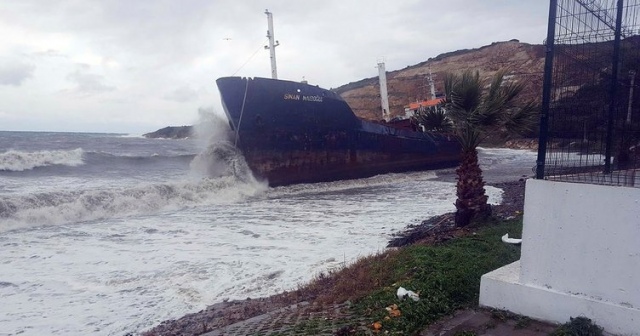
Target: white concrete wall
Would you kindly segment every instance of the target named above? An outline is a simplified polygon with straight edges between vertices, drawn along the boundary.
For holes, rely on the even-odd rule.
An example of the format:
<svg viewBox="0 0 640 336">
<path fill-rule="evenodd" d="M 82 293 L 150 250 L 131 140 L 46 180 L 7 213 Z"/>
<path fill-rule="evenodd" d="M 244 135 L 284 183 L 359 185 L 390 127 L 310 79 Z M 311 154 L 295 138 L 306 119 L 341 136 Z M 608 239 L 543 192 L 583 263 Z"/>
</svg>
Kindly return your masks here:
<svg viewBox="0 0 640 336">
<path fill-rule="evenodd" d="M 526 184 L 522 251 L 521 260 L 481 276 L 480 305 L 507 310 L 538 319 L 559 323 L 567 323 L 570 317 L 586 316 L 613 334 L 640 336 L 640 188 L 619 187 L 569 183 L 540 180 L 528 180 Z"/>
<path fill-rule="evenodd" d="M 608 332 L 604 335 L 634 336 L 640 336 L 640 310 L 612 304 L 605 301 L 599 301 L 588 297 L 560 292 L 545 288 L 535 286 L 525 285 L 519 282 L 519 276 L 521 268 L 520 261 L 518 261 L 486 274 L 482 276 L 480 294 L 480 305 L 509 311 L 535 319 L 560 324 L 566 323 L 573 317 L 583 316 L 589 318 Z"/>
<path fill-rule="evenodd" d="M 525 196 L 524 221 L 520 282 L 527 285 L 608 302 L 612 304 L 634 309 L 640 309 L 640 188 L 617 187 L 570 183 L 555 182 L 531 179 L 527 181 Z"/>
</svg>

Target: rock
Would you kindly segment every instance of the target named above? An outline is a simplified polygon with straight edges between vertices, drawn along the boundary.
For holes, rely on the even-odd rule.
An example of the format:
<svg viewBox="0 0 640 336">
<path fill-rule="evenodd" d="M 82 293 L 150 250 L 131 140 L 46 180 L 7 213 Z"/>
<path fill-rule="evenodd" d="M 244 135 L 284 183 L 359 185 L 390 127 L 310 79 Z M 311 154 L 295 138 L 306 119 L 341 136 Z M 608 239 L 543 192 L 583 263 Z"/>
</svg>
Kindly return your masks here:
<svg viewBox="0 0 640 336">
<path fill-rule="evenodd" d="M 176 139 L 183 139 L 191 137 L 193 134 L 193 126 L 169 126 L 150 133 L 143 134 L 144 137 L 149 138 L 155 138 Z"/>
</svg>

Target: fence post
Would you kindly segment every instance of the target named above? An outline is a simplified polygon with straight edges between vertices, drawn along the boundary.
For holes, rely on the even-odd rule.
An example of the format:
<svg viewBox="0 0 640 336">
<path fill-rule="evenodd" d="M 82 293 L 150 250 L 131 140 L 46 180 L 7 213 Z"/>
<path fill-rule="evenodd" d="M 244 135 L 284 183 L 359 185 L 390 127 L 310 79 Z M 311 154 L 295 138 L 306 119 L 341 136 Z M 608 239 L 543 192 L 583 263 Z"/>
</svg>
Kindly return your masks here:
<svg viewBox="0 0 640 336">
<path fill-rule="evenodd" d="M 612 152 L 614 115 L 616 111 L 618 79 L 618 73 L 620 54 L 621 35 L 623 8 L 623 0 L 617 0 L 617 10 L 615 32 L 612 69 L 612 73 L 610 91 L 610 102 L 608 114 L 605 154 L 605 162 L 604 173 L 607 174 L 611 173 L 611 158 Z"/>
<path fill-rule="evenodd" d="M 557 12 L 557 0 L 550 0 L 548 27 L 546 42 L 546 49 L 544 74 L 543 83 L 542 102 L 540 118 L 540 128 L 538 146 L 538 153 L 536 163 L 536 179 L 544 179 L 545 160 L 548 134 L 548 124 L 550 105 L 551 92 L 553 68 L 553 61 L 555 45 L 555 31 Z"/>
</svg>

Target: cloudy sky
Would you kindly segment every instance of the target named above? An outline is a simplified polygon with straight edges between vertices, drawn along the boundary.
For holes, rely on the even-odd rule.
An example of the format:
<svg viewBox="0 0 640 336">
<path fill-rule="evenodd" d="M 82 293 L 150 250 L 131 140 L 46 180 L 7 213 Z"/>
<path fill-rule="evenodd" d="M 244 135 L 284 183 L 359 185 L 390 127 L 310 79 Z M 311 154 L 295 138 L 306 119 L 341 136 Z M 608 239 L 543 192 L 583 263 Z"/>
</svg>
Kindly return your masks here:
<svg viewBox="0 0 640 336">
<path fill-rule="evenodd" d="M 476 47 L 516 38 L 523 42 L 541 44 L 546 35 L 548 1 L 540 0 L 277 0 L 268 1 L 246 0 L 0 0 L 0 130 L 43 131 L 115 132 L 139 134 L 169 125 L 187 125 L 197 122 L 199 108 L 213 109 L 217 113 L 223 113 L 215 82 L 216 78 L 230 75 L 270 77 L 269 51 L 265 50 L 267 25 L 266 8 L 273 12 L 275 37 L 281 43 L 277 48 L 278 74 L 280 79 L 301 80 L 329 88 L 377 75 L 376 61 L 384 57 L 387 70 L 392 71 L 421 62 L 444 52 Z"/>
</svg>

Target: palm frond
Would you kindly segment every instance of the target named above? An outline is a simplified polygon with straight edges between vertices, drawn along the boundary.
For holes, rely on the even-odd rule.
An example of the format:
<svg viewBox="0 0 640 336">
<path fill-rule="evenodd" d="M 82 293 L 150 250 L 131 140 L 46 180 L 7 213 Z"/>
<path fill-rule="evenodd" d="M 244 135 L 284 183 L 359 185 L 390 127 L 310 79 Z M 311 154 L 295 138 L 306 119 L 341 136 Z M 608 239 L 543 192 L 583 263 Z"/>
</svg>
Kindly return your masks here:
<svg viewBox="0 0 640 336">
<path fill-rule="evenodd" d="M 494 97 L 498 96 L 503 83 L 504 77 L 504 71 L 502 70 L 496 73 L 492 79 L 490 86 L 489 91 L 487 95 L 487 100 L 492 100 L 495 98 Z"/>
<path fill-rule="evenodd" d="M 503 122 L 503 124 L 507 132 L 513 134 L 523 135 L 533 130 L 537 126 L 540 108 L 534 102 L 529 102 L 522 107 L 508 113 L 507 116 Z"/>
<path fill-rule="evenodd" d="M 456 128 L 456 135 L 462 147 L 463 151 L 471 150 L 475 150 L 480 143 L 483 139 L 482 134 L 476 129 L 472 127 L 466 127 L 462 128 Z"/>
<path fill-rule="evenodd" d="M 527 103 L 520 107 L 516 106 L 516 98 L 524 88 L 524 84 L 504 81 L 506 71 L 498 71 L 493 77 L 488 89 L 484 92 L 478 71 L 473 72 L 468 70 L 460 74 L 446 74 L 445 79 L 445 91 L 446 97 L 444 104 L 447 111 L 447 115 L 454 123 L 455 132 L 464 148 L 476 148 L 487 135 L 500 130 L 505 130 L 509 133 L 523 134 L 531 130 L 536 122 L 537 112 L 533 103 Z"/>
<path fill-rule="evenodd" d="M 418 122 L 420 124 L 424 126 L 427 131 L 443 132 L 447 133 L 452 131 L 453 127 L 453 123 L 447 115 L 446 111 L 440 106 L 433 106 L 426 108 L 420 108 L 416 113 L 414 117 Z"/>
<path fill-rule="evenodd" d="M 482 100 L 482 89 L 479 74 L 479 72 L 472 73 L 471 71 L 465 71 L 461 77 L 457 87 L 452 93 L 452 99 L 454 106 L 454 108 L 469 111 L 476 111 Z"/>
</svg>

